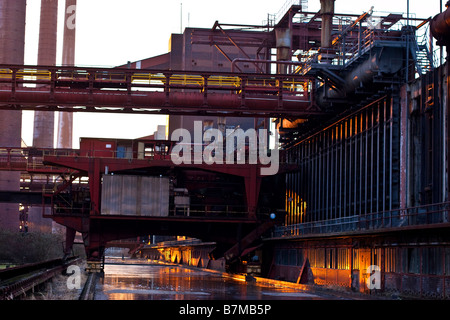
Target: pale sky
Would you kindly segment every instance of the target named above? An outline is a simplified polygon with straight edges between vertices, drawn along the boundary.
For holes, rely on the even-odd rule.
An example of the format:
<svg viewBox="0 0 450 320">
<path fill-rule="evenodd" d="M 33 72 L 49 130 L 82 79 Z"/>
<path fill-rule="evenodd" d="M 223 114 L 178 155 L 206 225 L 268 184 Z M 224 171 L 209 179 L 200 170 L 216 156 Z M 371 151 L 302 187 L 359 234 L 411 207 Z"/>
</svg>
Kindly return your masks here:
<svg viewBox="0 0 450 320">
<path fill-rule="evenodd" d="M 128 61 L 136 61 L 168 52 L 168 42 L 171 33 L 180 33 L 181 28 L 190 27 L 211 28 L 216 20 L 222 23 L 253 24 L 260 24 L 267 19 L 267 15 L 277 13 L 287 0 L 230 0 L 224 1 L 208 0 L 168 0 L 162 1 L 140 0 L 78 0 L 77 10 L 76 48 L 75 63 L 81 66 L 101 66 L 111 67 L 124 64 Z M 127 138 L 135 138 L 152 134 L 158 124 L 165 124 L 165 117 L 146 115 L 124 115 L 77 113 L 74 117 L 74 148 L 78 147 L 79 136 Z M 402 13 L 407 11 L 407 0 L 380 0 L 374 1 L 336 0 L 335 9 L 336 13 L 351 13 L 360 14 L 367 11 L 373 6 L 376 12 L 389 13 Z M 25 64 L 36 65 L 39 27 L 40 0 L 28 0 L 25 54 Z M 410 13 L 421 19 L 436 15 L 440 10 L 440 3 L 446 4 L 446 0 L 409 0 Z M 32 145 L 33 112 L 23 112 L 22 137 L 28 145 Z M 57 64 L 61 64 L 63 25 L 63 17 L 65 0 L 59 0 L 59 17 L 58 52 Z M 308 0 L 308 11 L 315 12 L 320 9 L 320 0 Z"/>
</svg>

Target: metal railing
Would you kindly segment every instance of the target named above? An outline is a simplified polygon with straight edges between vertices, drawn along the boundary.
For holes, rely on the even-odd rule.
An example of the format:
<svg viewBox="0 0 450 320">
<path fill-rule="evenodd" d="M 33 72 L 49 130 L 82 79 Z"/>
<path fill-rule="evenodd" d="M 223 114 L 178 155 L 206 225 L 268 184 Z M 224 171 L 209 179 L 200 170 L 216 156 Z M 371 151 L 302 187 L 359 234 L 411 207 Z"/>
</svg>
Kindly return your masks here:
<svg viewBox="0 0 450 320">
<path fill-rule="evenodd" d="M 307 11 L 308 5 L 308 0 L 286 0 L 282 7 L 279 10 L 274 16 L 274 24 L 276 25 L 283 17 L 293 5 L 301 5 L 302 7 L 302 11 Z"/>
<path fill-rule="evenodd" d="M 176 71 L 149 71 L 114 68 L 110 69 L 102 68 L 87 68 L 69 67 L 63 68 L 39 66 L 32 66 L 18 67 L 0 67 L 0 83 L 8 84 L 12 82 L 28 85 L 52 85 L 56 83 L 60 85 L 79 82 L 94 83 L 108 87 L 108 84 L 115 85 L 120 85 L 124 88 L 130 86 L 156 88 L 164 89 L 168 86 L 189 89 L 199 89 L 203 90 L 207 88 L 229 90 L 242 90 L 242 87 L 248 88 L 257 87 L 269 89 L 273 88 L 282 89 L 289 92 L 301 90 L 309 84 L 309 79 L 300 79 L 295 76 L 285 75 L 281 77 L 276 75 L 263 74 L 241 74 L 234 76 L 227 73 L 202 73 L 186 71 L 174 72 Z"/>
<path fill-rule="evenodd" d="M 190 114 L 199 108 L 209 114 L 228 115 L 234 114 L 247 117 L 254 115 L 268 117 L 273 115 L 278 117 L 282 114 L 297 115 L 314 115 L 324 113 L 309 107 L 313 105 L 312 96 L 308 93 L 316 85 L 312 77 L 299 75 L 246 73 L 178 71 L 168 70 L 141 70 L 118 68 L 94 68 L 8 65 L 0 65 L 0 97 L 2 110 L 17 110 L 17 106 L 25 110 L 56 111 L 96 112 L 109 113 L 172 114 Z"/>
<path fill-rule="evenodd" d="M 305 53 L 302 58 L 303 66 L 297 68 L 296 73 L 304 75 L 307 74 L 314 64 L 321 63 L 320 56 L 324 54 L 329 58 L 324 62 L 329 65 L 343 66 L 344 67 L 354 62 L 360 57 L 368 52 L 379 43 L 385 44 L 391 43 L 395 46 L 402 42 L 406 47 L 406 32 L 390 32 L 391 30 L 384 29 L 368 28 L 359 33 L 354 36 L 347 34 L 354 29 L 357 29 L 357 25 L 352 28 L 349 28 L 333 41 L 333 48 L 325 49 L 314 48 Z M 419 41 L 422 49 L 425 40 L 422 36 L 418 36 L 412 35 L 413 40 L 409 43 L 415 43 Z M 422 58 L 425 60 L 430 60 L 432 65 L 436 65 L 434 59 L 431 53 L 427 51 L 427 56 Z M 417 47 L 417 52 L 422 51 Z M 423 61 L 418 62 L 423 63 Z"/>
<path fill-rule="evenodd" d="M 69 170 L 58 167 L 46 165 L 43 162 L 44 156 L 48 155 L 65 156 L 73 156 L 78 155 L 78 150 L 66 149 L 49 149 L 27 148 L 0 148 L 0 170 L 17 171 L 60 173 L 68 171 Z"/>
<path fill-rule="evenodd" d="M 75 171 L 70 169 L 62 167 L 49 165 L 44 164 L 44 156 L 56 156 L 60 158 L 68 157 L 89 158 L 123 159 L 126 160 L 165 161 L 173 165 L 174 161 L 171 153 L 171 149 L 163 151 L 128 151 L 126 152 L 114 150 L 83 150 L 85 151 L 59 149 L 49 150 L 37 150 L 38 155 L 29 155 L 30 148 L 0 148 L 0 171 L 20 171 L 24 173 L 37 174 L 50 174 L 57 175 L 70 173 Z M 260 150 L 249 150 L 248 145 L 241 149 L 236 149 L 229 152 L 224 144 L 222 155 L 205 152 L 207 145 L 203 145 L 197 150 L 193 145 L 185 147 L 184 152 L 190 152 L 188 158 L 183 158 L 182 163 L 187 164 L 196 164 L 199 158 L 202 165 L 206 164 L 229 165 L 257 165 L 266 166 L 269 164 L 261 162 L 261 157 Z M 278 157 L 270 158 L 270 161 L 277 161 L 279 165 L 295 165 L 292 159 L 288 159 L 284 150 L 278 150 Z"/>
<path fill-rule="evenodd" d="M 169 216 L 176 216 L 180 217 L 184 216 L 189 217 L 209 217 L 232 218 L 245 218 L 248 214 L 248 207 L 241 205 L 215 204 L 193 204 L 187 205 L 183 207 L 177 207 L 171 203 L 169 210 Z"/>
<path fill-rule="evenodd" d="M 337 234 L 356 232 L 381 231 L 408 227 L 413 228 L 428 225 L 437 225 L 450 223 L 450 202 L 444 202 L 435 204 L 385 211 L 326 220 L 289 225 L 276 227 L 273 233 L 273 237 L 298 236 Z"/>
</svg>

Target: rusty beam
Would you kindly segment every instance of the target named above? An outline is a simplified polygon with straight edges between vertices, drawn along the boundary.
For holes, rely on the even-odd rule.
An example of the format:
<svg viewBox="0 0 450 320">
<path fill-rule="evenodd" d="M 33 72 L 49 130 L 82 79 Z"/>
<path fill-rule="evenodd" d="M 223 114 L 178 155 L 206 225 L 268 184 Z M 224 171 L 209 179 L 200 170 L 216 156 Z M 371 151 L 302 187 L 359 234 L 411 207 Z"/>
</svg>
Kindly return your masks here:
<svg viewBox="0 0 450 320">
<path fill-rule="evenodd" d="M 47 205 L 51 204 L 50 199 L 48 198 L 43 199 L 42 192 L 34 192 L 12 191 L 0 191 L 0 203 L 13 203 L 17 204 L 22 203 L 28 205 L 40 205 L 45 204 Z"/>
</svg>

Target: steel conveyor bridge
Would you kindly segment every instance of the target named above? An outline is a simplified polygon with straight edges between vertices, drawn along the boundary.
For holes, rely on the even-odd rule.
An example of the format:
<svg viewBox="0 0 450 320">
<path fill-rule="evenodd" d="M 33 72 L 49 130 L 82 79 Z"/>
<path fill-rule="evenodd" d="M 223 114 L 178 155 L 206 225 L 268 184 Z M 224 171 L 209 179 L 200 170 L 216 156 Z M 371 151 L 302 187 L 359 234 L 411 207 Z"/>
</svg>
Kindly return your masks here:
<svg viewBox="0 0 450 320">
<path fill-rule="evenodd" d="M 250 74 L 234 73 L 143 70 L 117 68 L 53 67 L 42 66 L 0 65 L 0 110 L 26 110 L 49 111 L 127 113 L 146 114 L 187 115 L 206 115 L 252 117 L 273 117 L 294 116 L 300 118 L 323 113 L 315 106 L 312 93 L 315 85 L 312 77 L 299 75 Z"/>
</svg>

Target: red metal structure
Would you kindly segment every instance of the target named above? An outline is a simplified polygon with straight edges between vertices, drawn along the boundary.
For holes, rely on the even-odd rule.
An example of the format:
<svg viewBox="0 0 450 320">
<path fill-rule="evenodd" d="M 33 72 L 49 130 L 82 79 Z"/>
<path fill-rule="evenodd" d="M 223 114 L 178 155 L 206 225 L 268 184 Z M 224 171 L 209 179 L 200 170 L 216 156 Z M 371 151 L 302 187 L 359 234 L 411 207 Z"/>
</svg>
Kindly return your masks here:
<svg viewBox="0 0 450 320">
<path fill-rule="evenodd" d="M 205 72 L 134 70 L 118 68 L 107 69 L 101 68 L 22 66 L 2 65 L 0 69 L 0 98 L 3 103 L 0 109 L 23 110 L 32 110 L 41 105 L 41 111 L 90 112 L 107 112 L 153 114 L 182 114 L 187 115 L 200 113 L 210 115 L 274 117 L 291 115 L 299 117 L 322 114 L 313 101 L 310 93 L 314 91 L 314 83 L 310 77 L 295 75 L 253 74 Z"/>
<path fill-rule="evenodd" d="M 263 26 L 226 25 L 216 22 L 211 29 L 187 29 L 183 35 L 172 35 L 170 53 L 116 68 L 89 68 L 69 66 L 25 66 L 6 62 L 0 66 L 0 109 L 109 113 L 164 114 L 184 118 L 174 128 L 185 128 L 188 121 L 206 116 L 205 120 L 215 117 L 275 118 L 283 143 L 283 161 L 278 175 L 263 177 L 260 173 L 261 164 L 174 164 L 169 154 L 174 142 L 161 140 L 82 139 L 80 150 L 0 149 L 0 169 L 59 176 L 51 190 L 45 192 L 43 203 L 50 203 L 53 211 L 47 216 L 68 228 L 66 250 L 70 249 L 76 231 L 82 233 L 89 260 L 99 262 L 108 241 L 149 234 L 162 235 L 184 235 L 218 243 L 213 257 L 225 257 L 230 263 L 257 247 L 262 235 L 274 224 L 284 222 L 266 242 L 265 275 L 301 282 L 311 274 L 319 284 L 329 282 L 364 290 L 365 267 L 388 257 L 386 267 L 391 272 L 401 259 L 409 262 L 417 257 L 413 243 L 428 241 L 430 251 L 424 250 L 424 261 L 432 255 L 436 241 L 447 241 L 448 216 L 447 211 L 445 154 L 444 146 L 445 117 L 442 98 L 444 71 L 436 71 L 428 34 L 421 29 L 429 19 L 404 18 L 401 14 L 380 15 L 374 25 L 372 11 L 358 15 L 334 14 L 334 0 L 323 0 L 320 12 L 305 12 L 303 6 L 292 3 L 283 15 Z M 116 205 L 107 195 L 123 193 L 143 204 L 142 193 L 134 192 L 143 183 L 161 188 L 154 192 L 166 205 L 167 213 L 156 212 L 156 208 L 146 211 L 136 207 L 135 214 L 125 214 L 130 209 L 117 206 L 115 213 L 107 212 L 106 207 Z M 431 29 L 445 44 L 448 12 L 434 19 Z M 35 191 L 36 183 L 48 187 L 48 181 L 34 181 L 22 183 Z M 440 230 L 439 239 L 422 231 L 425 227 Z M 271 72 L 273 63 L 279 65 L 275 74 Z M 277 219 L 270 219 L 269 213 L 276 213 Z M 418 223 L 422 218 L 432 223 Z M 409 268 L 404 274 L 418 271 Z M 397 248 L 399 242 L 408 249 Z"/>
<path fill-rule="evenodd" d="M 0 170 L 11 170 L 52 176 L 51 181 L 44 182 L 38 181 L 43 187 L 47 186 L 41 205 L 50 204 L 52 208 L 51 214 L 44 213 L 45 217 L 51 218 L 58 223 L 67 227 L 67 246 L 65 250 L 70 251 L 76 231 L 82 233 L 89 260 L 101 258 L 107 242 L 147 234 L 176 235 L 180 234 L 220 243 L 216 253 L 219 257 L 230 248 L 233 253 L 228 254 L 229 259 L 235 259 L 246 246 L 250 245 L 266 230 L 284 218 L 283 212 L 279 212 L 280 202 L 268 203 L 272 206 L 262 206 L 263 200 L 271 200 L 267 196 L 267 186 L 274 187 L 273 177 L 264 178 L 259 171 L 263 165 L 235 164 L 183 164 L 175 166 L 171 159 L 170 152 L 174 142 L 168 141 L 140 139 L 136 140 L 98 139 L 87 138 L 81 139 L 80 150 L 63 149 L 7 148 L 0 150 Z M 151 212 L 145 216 L 105 215 L 102 211 L 102 180 L 107 174 L 118 176 L 125 174 L 159 176 L 169 177 L 171 188 L 184 188 L 190 191 L 191 201 L 188 214 L 178 212 L 171 200 L 168 216 L 153 216 Z M 129 146 L 130 153 L 121 152 L 120 146 Z M 243 241 L 241 247 L 232 249 L 241 238 Z M 277 219 L 270 219 L 269 214 L 277 212 Z M 88 183 L 81 183 L 80 177 L 88 177 Z M 219 193 L 213 193 L 220 181 Z M 30 193 L 29 204 L 35 201 Z M 20 195 L 8 193 L 9 198 Z M 36 188 L 31 181 L 30 190 Z M 281 166 L 283 170 L 289 166 Z M 140 143 L 142 149 L 137 148 Z"/>
<path fill-rule="evenodd" d="M 134 151 L 131 157 L 119 158 L 113 142 L 88 139 L 81 142 L 81 148 L 78 155 L 48 155 L 44 157 L 44 164 L 68 168 L 77 172 L 55 193 L 51 195 L 53 207 L 52 217 L 55 221 L 83 234 L 89 258 L 101 257 L 103 249 L 108 241 L 133 237 L 145 234 L 182 234 L 203 239 L 207 241 L 215 241 L 223 245 L 233 246 L 236 240 L 242 238 L 256 228 L 266 230 L 277 221 L 269 219 L 269 213 L 276 208 L 269 208 L 265 213 L 261 208 L 257 210 L 262 178 L 259 173 L 260 165 L 214 165 L 182 164 L 175 167 L 170 158 L 170 148 L 172 143 L 167 141 L 139 141 L 153 151 L 140 157 Z M 190 189 L 190 192 L 201 189 L 210 181 L 223 181 L 222 191 L 218 198 L 231 195 L 227 185 L 245 185 L 241 205 L 233 204 L 231 200 L 225 202 L 210 196 L 198 203 L 190 205 L 191 214 L 179 216 L 172 208 L 168 216 L 144 216 L 108 215 L 102 214 L 102 177 L 112 173 L 116 175 L 127 174 L 152 175 L 169 177 L 174 187 Z M 82 190 L 73 189 L 72 180 L 79 176 L 87 176 L 89 180 L 89 195 Z M 193 171 L 197 181 L 188 181 Z M 65 204 L 64 199 L 70 199 L 70 207 Z M 110 148 L 104 149 L 98 148 L 103 144 Z M 222 254 L 226 247 L 220 249 L 218 254 Z M 71 241 L 69 231 L 68 248 Z M 89 206 L 85 207 L 87 196 Z M 249 244 L 258 238 L 257 234 Z M 73 199 L 79 199 L 78 203 Z"/>
</svg>

